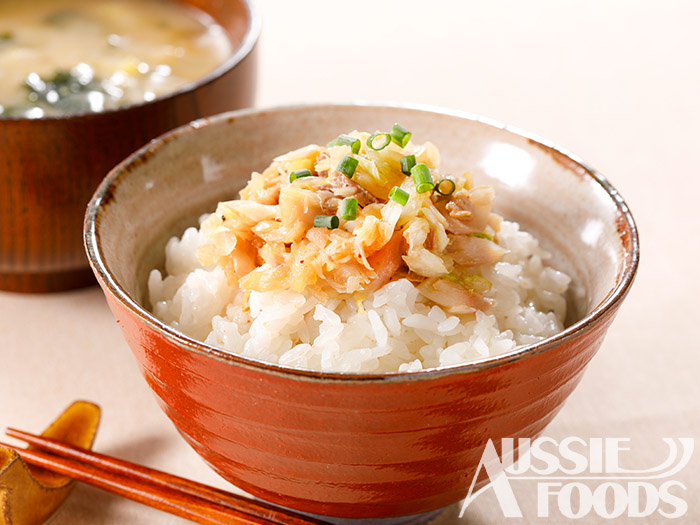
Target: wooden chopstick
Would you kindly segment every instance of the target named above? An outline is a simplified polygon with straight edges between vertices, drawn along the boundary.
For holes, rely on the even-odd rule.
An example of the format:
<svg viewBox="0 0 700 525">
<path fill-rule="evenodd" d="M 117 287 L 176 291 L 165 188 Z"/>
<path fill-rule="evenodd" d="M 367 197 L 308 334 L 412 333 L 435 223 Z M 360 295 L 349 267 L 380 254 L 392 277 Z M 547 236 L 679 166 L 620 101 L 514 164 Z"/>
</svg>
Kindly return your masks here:
<svg viewBox="0 0 700 525">
<path fill-rule="evenodd" d="M 269 524 L 273 522 L 220 506 L 202 499 L 153 485 L 148 485 L 129 478 L 125 478 L 108 472 L 44 452 L 13 447 L 1 442 L 0 445 L 15 450 L 27 462 L 92 485 L 118 495 L 205 525 L 262 524 Z"/>
<path fill-rule="evenodd" d="M 20 439 L 39 448 L 60 456 L 109 472 L 114 472 L 132 479 L 159 486 L 192 495 L 235 510 L 245 509 L 247 513 L 270 520 L 293 525 L 314 524 L 323 523 L 316 520 L 287 511 L 282 511 L 276 507 L 196 482 L 160 471 L 94 452 L 90 450 L 72 446 L 64 442 L 36 435 L 12 428 L 7 428 L 6 435 Z"/>
<path fill-rule="evenodd" d="M 200 523 L 213 525 L 234 523 L 239 524 L 261 524 L 318 525 L 326 522 L 317 520 L 183 478 L 69 445 L 63 442 L 13 429 L 9 429 L 5 432 L 10 436 L 23 440 L 43 450 L 24 449 L 8 445 L 4 445 L 18 452 L 27 462 L 90 484 L 116 494 Z"/>
</svg>

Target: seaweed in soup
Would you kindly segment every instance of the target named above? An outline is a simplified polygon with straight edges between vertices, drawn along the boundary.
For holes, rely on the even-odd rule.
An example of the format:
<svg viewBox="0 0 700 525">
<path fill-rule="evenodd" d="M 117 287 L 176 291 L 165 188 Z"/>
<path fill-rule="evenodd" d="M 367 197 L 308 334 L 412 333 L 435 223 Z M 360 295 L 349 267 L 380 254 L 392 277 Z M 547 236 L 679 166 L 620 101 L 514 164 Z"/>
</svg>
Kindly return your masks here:
<svg viewBox="0 0 700 525">
<path fill-rule="evenodd" d="M 28 91 L 28 101 L 40 107 L 48 106 L 64 112 L 72 113 L 101 110 L 105 99 L 110 96 L 102 87 L 100 82 L 95 79 L 89 66 L 68 71 L 59 70 L 49 79 L 42 79 L 36 73 L 28 75 L 25 86 Z"/>
<path fill-rule="evenodd" d="M 85 17 L 79 10 L 70 8 L 63 8 L 55 11 L 44 17 L 43 22 L 49 25 L 63 27 L 74 23 L 78 23 L 85 19 Z"/>
</svg>

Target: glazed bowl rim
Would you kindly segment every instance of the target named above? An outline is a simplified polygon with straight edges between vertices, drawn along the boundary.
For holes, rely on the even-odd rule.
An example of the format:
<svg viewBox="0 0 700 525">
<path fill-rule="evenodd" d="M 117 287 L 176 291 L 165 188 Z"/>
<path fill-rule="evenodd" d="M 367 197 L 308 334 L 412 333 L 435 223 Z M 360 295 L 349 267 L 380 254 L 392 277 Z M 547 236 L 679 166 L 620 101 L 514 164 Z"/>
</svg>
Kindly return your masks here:
<svg viewBox="0 0 700 525">
<path fill-rule="evenodd" d="M 557 145 L 522 129 L 507 125 L 495 120 L 459 110 L 419 104 L 357 100 L 345 103 L 310 103 L 235 110 L 200 119 L 174 129 L 153 140 L 121 162 L 104 178 L 88 204 L 84 226 L 84 242 L 89 261 L 102 287 L 109 291 L 128 311 L 151 329 L 162 334 L 170 342 L 183 349 L 201 354 L 233 366 L 240 366 L 293 379 L 314 381 L 373 382 L 426 380 L 457 374 L 472 373 L 512 363 L 540 354 L 590 330 L 614 313 L 629 291 L 639 265 L 639 239 L 637 227 L 626 202 L 604 176 L 584 163 L 580 158 Z M 144 162 L 159 149 L 180 136 L 194 132 L 200 128 L 234 121 L 240 118 L 284 112 L 349 108 L 401 109 L 464 119 L 514 134 L 547 149 L 551 149 L 582 168 L 598 184 L 603 188 L 608 198 L 613 201 L 629 232 L 629 250 L 623 251 L 621 268 L 617 271 L 615 285 L 601 302 L 588 314 L 559 333 L 532 344 L 522 346 L 505 353 L 481 358 L 463 364 L 406 372 L 365 373 L 351 372 L 327 372 L 295 368 L 238 355 L 194 339 L 165 324 L 133 299 L 121 286 L 103 259 L 97 224 L 102 211 L 101 204 L 115 194 L 120 181 L 128 172 L 128 167 L 138 162 Z"/>
<path fill-rule="evenodd" d="M 160 103 L 165 103 L 169 100 L 185 94 L 194 92 L 204 86 L 213 82 L 235 68 L 239 64 L 251 53 L 259 38 L 262 24 L 260 12 L 256 4 L 256 0 L 240 0 L 245 8 L 247 19 L 246 29 L 240 42 L 230 55 L 214 69 L 205 75 L 183 85 L 176 89 L 148 101 L 142 101 L 126 104 L 96 112 L 88 111 L 48 116 L 38 118 L 18 117 L 0 117 L 0 123 L 7 122 L 44 122 L 49 121 L 56 122 L 96 118 L 132 110 Z"/>
</svg>

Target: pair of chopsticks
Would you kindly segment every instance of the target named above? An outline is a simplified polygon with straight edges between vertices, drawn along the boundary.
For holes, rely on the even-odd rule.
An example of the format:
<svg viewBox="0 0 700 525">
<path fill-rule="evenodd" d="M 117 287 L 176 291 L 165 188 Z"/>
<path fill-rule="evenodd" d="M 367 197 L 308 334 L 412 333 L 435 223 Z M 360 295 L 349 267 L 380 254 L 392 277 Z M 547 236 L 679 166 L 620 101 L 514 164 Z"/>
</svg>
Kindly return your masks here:
<svg viewBox="0 0 700 525">
<path fill-rule="evenodd" d="M 324 522 L 193 481 L 70 445 L 61 441 L 35 435 L 8 427 L 5 434 L 25 442 L 37 448 L 27 449 L 6 444 L 0 444 L 17 452 L 25 462 L 92 485 L 112 493 L 205 525 L 242 524 L 247 525 L 259 524 L 318 525 Z"/>
</svg>

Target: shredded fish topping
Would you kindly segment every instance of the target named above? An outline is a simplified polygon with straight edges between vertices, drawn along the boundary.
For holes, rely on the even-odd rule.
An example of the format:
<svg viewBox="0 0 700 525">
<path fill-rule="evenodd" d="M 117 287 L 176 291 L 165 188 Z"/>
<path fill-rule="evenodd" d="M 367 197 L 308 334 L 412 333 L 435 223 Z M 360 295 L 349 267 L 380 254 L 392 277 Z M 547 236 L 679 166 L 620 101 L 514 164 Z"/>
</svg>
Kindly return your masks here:
<svg viewBox="0 0 700 525">
<path fill-rule="evenodd" d="M 354 295 L 358 300 L 392 280 L 407 276 L 426 298 L 456 314 L 488 310 L 491 304 L 482 294 L 490 288 L 490 283 L 479 275 L 479 266 L 495 264 L 507 251 L 497 243 L 502 218 L 491 210 L 495 193 L 489 186 L 473 186 L 471 174 L 452 175 L 441 173 L 439 151 L 432 143 L 414 144 L 404 133 L 401 140 L 389 140 L 379 148 L 372 138 L 383 134 L 353 131 L 331 141 L 327 147 L 309 145 L 278 157 L 262 173 L 254 172 L 237 200 L 221 202 L 200 228 L 209 241 L 198 249 L 198 258 L 203 265 L 215 264 L 223 268 L 229 281 L 244 290 L 258 292 L 285 289 L 301 292 L 307 290 L 320 297 Z M 405 174 L 407 156 L 415 166 L 410 170 L 420 177 Z M 349 199 L 354 213 L 346 214 Z"/>
</svg>

